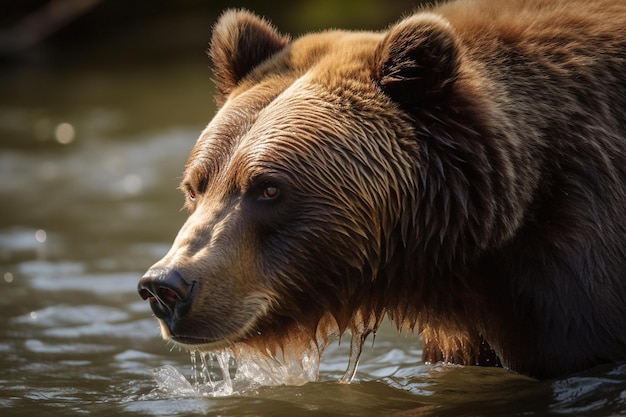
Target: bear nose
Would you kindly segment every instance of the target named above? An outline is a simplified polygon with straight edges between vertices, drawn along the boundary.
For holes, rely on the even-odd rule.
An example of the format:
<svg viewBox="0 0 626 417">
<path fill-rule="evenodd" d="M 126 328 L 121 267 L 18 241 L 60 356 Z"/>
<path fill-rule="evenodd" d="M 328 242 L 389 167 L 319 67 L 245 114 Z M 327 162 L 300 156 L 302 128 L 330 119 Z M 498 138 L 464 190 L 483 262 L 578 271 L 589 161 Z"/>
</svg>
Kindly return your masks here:
<svg viewBox="0 0 626 417">
<path fill-rule="evenodd" d="M 187 313 L 191 306 L 193 297 L 193 291 L 196 285 L 195 281 L 191 284 L 187 283 L 176 269 L 167 267 L 169 268 L 151 268 L 140 280 L 138 284 L 138 292 L 142 299 L 150 301 L 151 308 L 156 316 L 160 319 L 168 321 L 181 318 Z"/>
</svg>

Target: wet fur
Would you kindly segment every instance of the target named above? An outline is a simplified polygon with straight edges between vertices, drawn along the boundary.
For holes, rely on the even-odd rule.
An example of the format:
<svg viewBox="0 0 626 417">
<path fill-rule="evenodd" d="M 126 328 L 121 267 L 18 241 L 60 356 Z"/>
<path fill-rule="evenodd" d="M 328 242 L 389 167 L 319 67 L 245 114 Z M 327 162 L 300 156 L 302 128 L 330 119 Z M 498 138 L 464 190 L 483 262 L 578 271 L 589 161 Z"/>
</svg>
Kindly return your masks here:
<svg viewBox="0 0 626 417">
<path fill-rule="evenodd" d="M 190 313 L 174 332 L 195 337 L 209 348 L 240 341 L 271 350 L 287 340 L 322 340 L 329 334 L 357 328 L 374 332 L 386 313 L 398 326 L 417 330 L 424 338 L 424 360 L 502 366 L 541 378 L 569 373 L 605 362 L 626 360 L 626 120 L 626 7 L 622 1 L 536 1 L 458 1 L 405 19 L 383 33 L 321 32 L 290 42 L 266 22 L 244 11 L 228 11 L 215 26 L 210 51 L 222 108 L 191 151 L 181 188 L 196 197 L 187 203 L 191 215 L 167 256 L 156 265 L 176 266 L 189 281 L 199 281 L 199 292 Z M 267 183 L 280 186 L 281 201 L 260 205 L 257 198 Z"/>
</svg>

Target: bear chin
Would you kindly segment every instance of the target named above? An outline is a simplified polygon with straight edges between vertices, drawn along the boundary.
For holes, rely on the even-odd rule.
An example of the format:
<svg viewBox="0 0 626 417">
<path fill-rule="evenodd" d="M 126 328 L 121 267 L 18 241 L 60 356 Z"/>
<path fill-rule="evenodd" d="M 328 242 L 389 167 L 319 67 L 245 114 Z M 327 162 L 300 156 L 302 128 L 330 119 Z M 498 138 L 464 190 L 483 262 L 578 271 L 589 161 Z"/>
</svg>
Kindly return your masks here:
<svg viewBox="0 0 626 417">
<path fill-rule="evenodd" d="M 219 339 L 211 339 L 195 336 L 173 336 L 164 320 L 159 320 L 163 339 L 191 352 L 209 353 L 226 352 L 237 360 L 252 361 L 264 368 L 279 367 L 302 374 L 308 374 L 307 381 L 316 380 L 320 360 L 324 351 L 332 342 L 342 338 L 346 332 L 350 332 L 350 354 L 346 369 L 339 382 L 348 384 L 354 378 L 364 343 L 369 335 L 376 332 L 381 323 L 380 319 L 374 320 L 373 316 L 366 319 L 363 314 L 358 313 L 347 326 L 340 327 L 336 319 L 330 314 L 326 314 L 315 323 L 300 323 L 292 318 L 267 316 L 262 318 L 237 332 Z"/>
</svg>

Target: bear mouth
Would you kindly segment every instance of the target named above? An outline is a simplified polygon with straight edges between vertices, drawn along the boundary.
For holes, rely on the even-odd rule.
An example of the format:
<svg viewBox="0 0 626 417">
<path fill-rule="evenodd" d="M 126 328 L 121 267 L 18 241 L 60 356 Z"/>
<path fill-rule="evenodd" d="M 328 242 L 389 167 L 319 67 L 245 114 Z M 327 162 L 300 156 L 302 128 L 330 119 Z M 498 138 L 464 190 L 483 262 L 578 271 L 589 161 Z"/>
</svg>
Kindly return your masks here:
<svg viewBox="0 0 626 417">
<path fill-rule="evenodd" d="M 185 347 L 191 350 L 197 349 L 200 346 L 205 346 L 208 348 L 218 348 L 222 345 L 227 344 L 226 340 L 215 339 L 199 338 L 195 337 L 183 336 L 170 335 L 169 339 L 177 344 Z"/>
<path fill-rule="evenodd" d="M 258 329 L 260 318 L 258 314 L 253 314 L 245 320 L 236 320 L 226 325 L 226 319 L 220 322 L 221 326 L 216 326 L 216 321 L 208 322 L 201 320 L 188 319 L 170 320 L 158 318 L 161 329 L 161 335 L 163 339 L 190 351 L 211 351 L 220 350 L 241 343 L 254 343 L 259 340 L 263 339 L 262 335 L 268 332 L 253 329 Z"/>
<path fill-rule="evenodd" d="M 228 338 L 222 337 L 216 338 L 201 336 L 196 336 L 184 334 L 178 334 L 172 331 L 166 322 L 159 320 L 161 328 L 161 335 L 163 339 L 190 351 L 206 351 L 219 350 L 229 346 L 239 341 L 239 338 Z"/>
</svg>

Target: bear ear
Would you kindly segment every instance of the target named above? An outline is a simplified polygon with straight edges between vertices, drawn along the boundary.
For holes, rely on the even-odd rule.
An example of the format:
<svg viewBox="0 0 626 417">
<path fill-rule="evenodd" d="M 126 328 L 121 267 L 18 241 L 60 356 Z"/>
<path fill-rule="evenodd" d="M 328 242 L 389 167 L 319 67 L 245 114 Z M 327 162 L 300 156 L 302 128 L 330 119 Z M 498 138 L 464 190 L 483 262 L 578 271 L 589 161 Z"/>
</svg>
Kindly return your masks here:
<svg viewBox="0 0 626 417">
<path fill-rule="evenodd" d="M 246 10 L 226 10 L 214 25 L 209 51 L 209 56 L 212 62 L 213 70 L 218 91 L 222 98 L 228 95 L 247 74 L 262 62 L 286 46 L 290 41 L 289 37 L 279 34 L 270 23 Z"/>
<path fill-rule="evenodd" d="M 387 95 L 401 105 L 411 107 L 422 104 L 426 99 L 431 104 L 444 98 L 453 84 L 459 67 L 459 46 L 454 31 L 446 20 L 434 14 L 422 13 L 403 20 L 391 28 L 378 46 L 374 56 L 374 76 L 378 84 Z"/>
</svg>

